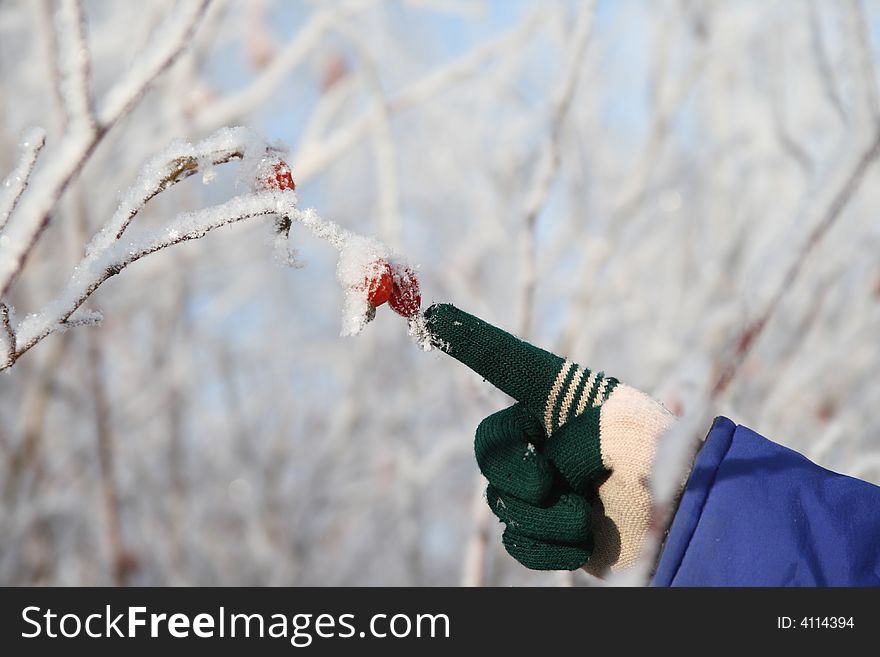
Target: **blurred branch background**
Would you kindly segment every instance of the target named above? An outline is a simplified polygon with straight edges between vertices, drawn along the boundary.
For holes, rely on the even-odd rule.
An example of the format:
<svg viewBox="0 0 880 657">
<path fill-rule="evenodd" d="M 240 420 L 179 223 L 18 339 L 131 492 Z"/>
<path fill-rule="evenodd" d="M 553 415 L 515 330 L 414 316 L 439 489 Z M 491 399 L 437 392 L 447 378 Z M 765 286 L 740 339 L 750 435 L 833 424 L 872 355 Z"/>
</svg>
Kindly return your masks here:
<svg viewBox="0 0 880 657">
<path fill-rule="evenodd" d="M 200 3 L 84 1 L 82 47 L 95 96 L 104 97 L 175 16 L 187 46 L 88 153 L 50 215 L 51 222 L 4 299 L 16 323 L 61 291 L 91 235 L 111 216 L 145 160 L 177 138 L 199 140 L 222 126 L 243 124 L 287 145 L 301 203 L 357 232 L 376 235 L 419 263 L 424 302 L 449 301 L 554 350 L 652 393 L 679 415 L 709 407 L 800 451 L 825 467 L 880 483 L 880 223 L 877 219 L 880 3 L 874 0 L 536 1 L 383 0 L 210 2 L 202 15 Z M 507 402 L 475 376 L 439 354 L 418 352 L 398 318 L 385 311 L 357 339 L 338 338 L 342 293 L 334 279 L 335 253 L 295 224 L 290 235 L 302 268 L 278 260 L 270 218 L 235 225 L 145 258 L 102 287 L 88 303 L 104 313 L 104 322 L 51 335 L 0 376 L 0 582 L 7 584 L 581 584 L 587 576 L 527 572 L 502 551 L 499 524 L 486 516 L 470 442 L 478 421 Z M 82 49 L 57 37 L 71 3 L 13 0 L 0 3 L 0 178 L 17 167 L 21 135 L 35 123 L 48 132 L 35 174 L 52 165 L 52 143 L 90 127 L 69 124 L 71 99 L 98 122 L 118 109 L 112 104 L 86 109 L 82 97 L 62 91 L 84 71 L 58 69 L 58 49 Z M 234 164 L 218 166 L 210 186 L 196 175 L 152 200 L 137 219 L 146 227 L 241 192 Z"/>
</svg>

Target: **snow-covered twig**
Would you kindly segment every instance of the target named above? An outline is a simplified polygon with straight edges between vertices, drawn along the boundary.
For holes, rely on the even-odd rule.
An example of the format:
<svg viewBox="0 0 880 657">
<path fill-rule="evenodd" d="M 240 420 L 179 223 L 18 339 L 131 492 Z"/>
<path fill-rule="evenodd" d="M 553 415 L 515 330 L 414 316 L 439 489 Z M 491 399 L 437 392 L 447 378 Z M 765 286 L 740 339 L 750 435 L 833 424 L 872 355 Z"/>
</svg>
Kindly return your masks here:
<svg viewBox="0 0 880 657">
<path fill-rule="evenodd" d="M 470 510 L 471 524 L 470 533 L 464 551 L 460 584 L 464 587 L 480 587 L 485 585 L 486 555 L 489 543 L 489 523 L 492 517 L 485 498 L 486 481 L 480 474 L 476 479 Z"/>
<path fill-rule="evenodd" d="M 846 4 L 850 20 L 853 25 L 851 32 L 855 38 L 857 65 L 863 88 L 865 106 L 870 120 L 875 121 L 880 120 L 880 91 L 877 84 L 873 50 L 871 44 L 869 21 L 860 0 L 851 0 Z"/>
<path fill-rule="evenodd" d="M 113 216 L 88 247 L 87 252 L 93 252 L 106 248 L 114 241 L 119 239 L 142 207 L 156 195 L 208 166 L 218 165 L 244 157 L 245 145 L 254 139 L 253 133 L 245 128 L 223 129 L 195 145 L 185 142 L 176 142 L 150 159 L 143 168 L 138 180 L 128 189 Z"/>
<path fill-rule="evenodd" d="M 85 39 L 85 23 L 81 4 L 79 0 L 62 0 L 55 16 L 56 41 L 58 45 L 58 92 L 64 106 L 69 130 L 91 132 L 95 130 L 95 119 L 91 96 L 90 69 L 91 65 L 90 56 Z"/>
<path fill-rule="evenodd" d="M 652 77 L 655 81 L 654 103 L 648 135 L 640 149 L 635 166 L 624 180 L 620 190 L 615 192 L 606 212 L 604 222 L 604 244 L 616 244 L 625 228 L 631 227 L 631 220 L 636 217 L 649 191 L 653 172 L 670 137 L 670 129 L 676 116 L 684 110 L 686 99 L 700 78 L 705 66 L 706 56 L 696 56 L 691 60 L 683 74 L 675 75 L 661 67 L 666 60 L 664 44 L 654 66 L 656 71 Z M 593 292 L 592 286 L 586 286 L 574 300 L 563 330 L 563 337 L 560 342 L 564 350 L 569 350 L 582 330 L 581 319 L 588 310 Z M 600 277 L 616 252 L 614 248 L 601 248 L 596 258 L 583 258 L 573 280 L 586 281 L 595 280 Z M 656 83 L 656 78 L 661 78 L 664 82 Z"/>
<path fill-rule="evenodd" d="M 191 42 L 192 37 L 204 16 L 211 0 L 190 0 L 181 3 L 181 7 L 169 12 L 151 43 L 139 58 L 133 62 L 124 78 L 118 82 L 107 94 L 98 112 L 99 126 L 106 128 L 114 124 L 120 118 L 129 112 L 155 80 L 160 75 L 172 65 Z"/>
<path fill-rule="evenodd" d="M 25 195 L 13 221 L 9 222 L 4 242 L 0 244 L 0 297 L 4 297 L 48 223 L 50 213 L 71 181 L 75 178 L 109 129 L 136 104 L 158 75 L 168 68 L 187 46 L 207 7 L 208 0 L 195 0 L 186 4 L 186 9 L 181 12 L 171 12 L 153 43 L 132 66 L 128 74 L 109 91 L 98 113 L 98 127 L 94 131 L 68 130 L 46 164 L 34 178 L 32 186 L 40 192 Z"/>
<path fill-rule="evenodd" d="M 186 241 L 197 239 L 218 228 L 258 216 L 274 215 L 300 223 L 340 252 L 340 265 L 336 274 L 349 292 L 362 283 L 365 271 L 379 259 L 386 261 L 392 255 L 387 248 L 374 240 L 362 237 L 318 216 L 314 209 L 300 210 L 296 207 L 296 195 L 290 189 L 269 189 L 263 180 L 265 161 L 278 162 L 273 156 L 266 157 L 271 148 L 250 130 L 239 127 L 221 130 L 195 145 L 185 142 L 176 142 L 148 161 L 135 184 L 126 191 L 116 212 L 90 242 L 82 259 L 62 292 L 35 314 L 28 315 L 15 329 L 7 323 L 7 358 L 0 370 L 9 367 L 23 354 L 53 332 L 98 321 L 98 317 L 88 316 L 70 320 L 73 313 L 107 280 L 131 264 L 152 253 Z M 172 185 L 202 169 L 233 160 L 244 159 L 247 177 L 255 177 L 259 191 L 235 197 L 223 203 L 197 211 L 181 213 L 163 227 L 131 237 L 125 230 L 148 201 Z M 345 334 L 356 334 L 368 320 L 365 291 L 346 296 Z"/>
<path fill-rule="evenodd" d="M 310 54 L 326 34 L 337 24 L 363 11 L 376 4 L 379 0 L 350 0 L 346 2 L 319 8 L 265 69 L 250 85 L 208 106 L 198 119 L 198 126 L 202 129 L 213 129 L 236 121 L 265 102 L 285 77 Z"/>
<path fill-rule="evenodd" d="M 837 221 L 848 204 L 860 187 L 868 170 L 880 156 L 880 126 L 876 126 L 870 143 L 837 188 L 834 189 L 829 202 L 785 272 L 780 282 L 761 312 L 751 321 L 745 327 L 736 338 L 732 353 L 722 364 L 710 394 L 712 399 L 717 399 L 725 392 L 736 375 L 770 320 L 779 308 L 783 299 L 795 283 L 810 255 Z"/>
<path fill-rule="evenodd" d="M 813 164 L 809 154 L 798 141 L 791 131 L 790 122 L 786 120 L 786 110 L 784 101 L 783 82 L 786 78 L 784 54 L 779 44 L 772 44 L 770 48 L 769 67 L 772 74 L 770 84 L 769 102 L 774 132 L 783 150 L 802 170 L 808 180 L 813 170 Z"/>
<path fill-rule="evenodd" d="M 3 182 L 0 191 L 0 232 L 3 229 L 9 217 L 27 186 L 31 174 L 35 165 L 38 154 L 45 144 L 45 131 L 41 128 L 31 128 L 25 133 L 22 143 L 22 153 L 16 166 Z"/>
<path fill-rule="evenodd" d="M 825 96 L 828 102 L 834 109 L 841 121 L 846 125 L 849 121 L 848 113 L 840 96 L 826 44 L 822 34 L 822 30 L 817 0 L 810 0 L 807 7 L 809 19 L 809 25 L 812 48 L 812 55 L 815 61 L 815 67 Z"/>
<path fill-rule="evenodd" d="M 376 64 L 360 33 L 353 29 L 344 29 L 360 56 L 365 86 L 374 104 L 373 117 L 373 144 L 377 175 L 380 235 L 385 240 L 394 245 L 399 245 L 401 231 L 400 206 L 400 188 L 397 169 L 397 155 L 392 133 L 391 117 L 388 107 L 388 99 L 383 90 Z"/>
<path fill-rule="evenodd" d="M 48 224 L 50 212 L 69 183 L 80 170 L 97 144 L 96 139 L 78 134 L 71 134 L 54 150 L 44 166 L 34 175 L 30 187 L 35 188 L 40 192 L 24 195 L 15 215 L 7 223 L 4 243 L 0 245 L 0 297 L 5 296 L 15 277 L 22 268 L 28 256 Z"/>
<path fill-rule="evenodd" d="M 375 114 L 384 110 L 390 117 L 418 106 L 437 96 L 455 84 L 474 75 L 492 60 L 503 56 L 508 58 L 511 52 L 529 43 L 536 29 L 546 19 L 546 12 L 536 12 L 508 32 L 477 47 L 442 67 L 409 84 L 388 98 L 384 108 L 373 106 L 321 140 L 307 140 L 300 145 L 294 158 L 297 163 L 298 179 L 307 180 L 315 176 L 329 164 L 369 135 L 374 126 Z"/>
<path fill-rule="evenodd" d="M 224 203 L 198 211 L 180 214 L 162 230 L 149 232 L 136 240 L 118 241 L 99 251 L 91 251 L 80 263 L 67 285 L 58 297 L 51 301 L 38 312 L 25 318 L 15 331 L 16 337 L 15 348 L 8 366 L 44 338 L 64 325 L 68 319 L 106 280 L 119 273 L 126 267 L 147 255 L 176 244 L 199 238 L 220 227 L 254 217 L 283 212 L 292 206 L 279 200 L 280 193 L 266 192 L 261 194 L 236 197 Z"/>
<path fill-rule="evenodd" d="M 249 155 L 256 159 L 266 156 L 268 145 L 247 128 L 231 128 L 222 130 L 196 144 L 179 141 L 172 144 L 147 162 L 137 180 L 125 193 L 115 213 L 88 245 L 86 253 L 62 293 L 39 312 L 29 316 L 14 330 L 7 324 L 11 348 L 4 367 L 9 367 L 24 353 L 54 331 L 85 323 L 82 319 L 70 320 L 71 316 L 103 282 L 143 256 L 174 244 L 199 237 L 220 226 L 254 216 L 269 214 L 278 209 L 273 194 L 238 197 L 218 206 L 193 213 L 182 213 L 162 231 L 146 234 L 135 240 L 120 241 L 130 223 L 147 202 L 166 189 L 202 169 Z"/>
<path fill-rule="evenodd" d="M 537 219 L 548 197 L 560 163 L 559 149 L 563 130 L 566 124 L 566 117 L 575 91 L 578 78 L 583 69 L 583 57 L 591 36 L 594 20 L 595 0 L 586 0 L 578 10 L 578 16 L 568 49 L 563 71 L 549 103 L 548 120 L 550 130 L 540 148 L 536 166 L 530 182 L 525 201 L 523 225 L 521 236 L 523 252 L 523 273 L 520 328 L 520 335 L 529 336 L 536 280 L 537 258 L 535 239 L 535 230 Z"/>
</svg>

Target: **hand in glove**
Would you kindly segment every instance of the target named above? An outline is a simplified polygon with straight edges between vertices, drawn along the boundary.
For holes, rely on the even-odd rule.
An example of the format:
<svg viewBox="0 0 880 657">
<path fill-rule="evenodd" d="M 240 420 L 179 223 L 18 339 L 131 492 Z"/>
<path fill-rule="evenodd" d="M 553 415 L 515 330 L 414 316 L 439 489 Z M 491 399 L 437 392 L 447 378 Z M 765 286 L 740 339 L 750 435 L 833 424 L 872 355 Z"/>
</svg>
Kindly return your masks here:
<svg viewBox="0 0 880 657">
<path fill-rule="evenodd" d="M 541 570 L 584 569 L 595 574 L 632 565 L 638 557 L 651 520 L 650 472 L 658 440 L 675 419 L 661 404 L 636 389 L 536 347 L 448 304 L 437 304 L 424 312 L 433 343 L 517 401 L 513 406 L 487 417 L 476 430 L 475 453 L 480 469 L 489 482 L 486 499 L 495 515 L 507 525 L 502 538 L 507 551 L 526 567 Z"/>
</svg>

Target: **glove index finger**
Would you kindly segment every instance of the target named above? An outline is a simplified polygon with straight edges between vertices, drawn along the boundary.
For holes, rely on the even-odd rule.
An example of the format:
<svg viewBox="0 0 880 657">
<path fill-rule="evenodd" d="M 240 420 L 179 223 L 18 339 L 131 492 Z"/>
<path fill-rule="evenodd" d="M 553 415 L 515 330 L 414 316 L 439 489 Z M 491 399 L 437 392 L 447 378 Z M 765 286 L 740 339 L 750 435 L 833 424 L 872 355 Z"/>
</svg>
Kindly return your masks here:
<svg viewBox="0 0 880 657">
<path fill-rule="evenodd" d="M 547 428 L 554 424 L 565 391 L 578 368 L 573 363 L 528 343 L 488 323 L 449 304 L 434 304 L 423 313 L 434 345 L 458 360 L 517 401 L 522 402 Z"/>
</svg>

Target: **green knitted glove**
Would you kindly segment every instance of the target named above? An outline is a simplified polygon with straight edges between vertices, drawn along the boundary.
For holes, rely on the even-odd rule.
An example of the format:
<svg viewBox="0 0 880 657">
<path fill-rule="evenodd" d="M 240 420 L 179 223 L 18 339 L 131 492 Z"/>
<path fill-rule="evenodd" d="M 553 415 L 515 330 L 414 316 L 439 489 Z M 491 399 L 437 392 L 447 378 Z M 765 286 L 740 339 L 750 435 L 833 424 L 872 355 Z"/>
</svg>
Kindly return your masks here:
<svg viewBox="0 0 880 657">
<path fill-rule="evenodd" d="M 593 372 L 523 341 L 451 305 L 439 304 L 426 309 L 425 316 L 433 343 L 519 402 L 485 419 L 476 431 L 475 452 L 479 467 L 489 482 L 486 499 L 495 515 L 507 525 L 502 538 L 506 550 L 526 567 L 543 570 L 576 569 L 591 560 L 587 569 L 600 575 L 607 567 L 629 565 L 636 557 L 650 521 L 650 498 L 647 481 L 657 439 L 671 423 L 671 416 L 658 402 L 600 372 Z"/>
</svg>

